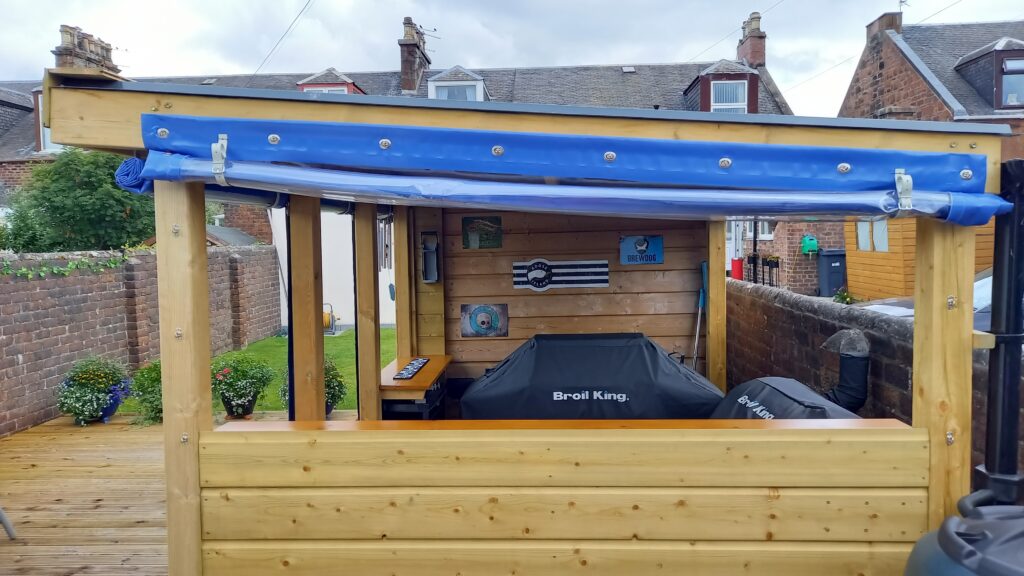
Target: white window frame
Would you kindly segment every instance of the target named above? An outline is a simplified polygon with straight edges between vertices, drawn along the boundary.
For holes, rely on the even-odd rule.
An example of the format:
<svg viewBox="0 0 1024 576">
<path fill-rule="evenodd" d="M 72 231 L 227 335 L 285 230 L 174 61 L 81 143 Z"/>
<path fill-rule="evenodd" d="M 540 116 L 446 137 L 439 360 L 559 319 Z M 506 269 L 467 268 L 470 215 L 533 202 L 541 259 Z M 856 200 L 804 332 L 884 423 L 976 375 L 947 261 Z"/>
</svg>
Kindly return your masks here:
<svg viewBox="0 0 1024 576">
<path fill-rule="evenodd" d="M 437 87 L 466 86 L 475 86 L 475 101 L 481 102 L 484 101 L 484 84 L 482 80 L 477 81 L 428 81 L 428 98 L 433 99 L 437 99 Z"/>
<path fill-rule="evenodd" d="M 305 87 L 305 85 L 302 89 L 303 92 L 316 93 L 325 93 L 344 94 L 348 94 L 348 86 L 322 87 Z"/>
<path fill-rule="evenodd" d="M 717 112 L 729 110 L 739 110 L 745 114 L 749 112 L 748 92 L 749 88 L 747 80 L 714 80 L 710 82 L 710 90 L 709 99 L 711 112 Z M 742 84 L 743 88 L 742 92 L 743 96 L 743 103 L 715 103 L 714 98 L 714 86 L 717 84 Z"/>
<path fill-rule="evenodd" d="M 38 94 L 34 94 L 33 96 L 38 112 L 36 116 L 38 119 L 37 127 L 40 138 L 39 146 L 41 152 L 58 152 L 66 148 L 62 145 L 52 142 L 51 137 L 51 129 L 43 125 L 43 121 L 45 114 L 43 98 Z"/>
<path fill-rule="evenodd" d="M 758 220 L 758 241 L 764 240 L 766 241 L 774 239 L 774 232 L 778 222 L 767 220 Z M 743 228 L 744 238 L 748 240 L 753 240 L 753 221 L 743 221 Z"/>
<path fill-rule="evenodd" d="M 888 219 L 880 220 L 858 220 L 856 223 L 856 243 L 858 251 L 889 252 L 889 238 Z"/>
</svg>

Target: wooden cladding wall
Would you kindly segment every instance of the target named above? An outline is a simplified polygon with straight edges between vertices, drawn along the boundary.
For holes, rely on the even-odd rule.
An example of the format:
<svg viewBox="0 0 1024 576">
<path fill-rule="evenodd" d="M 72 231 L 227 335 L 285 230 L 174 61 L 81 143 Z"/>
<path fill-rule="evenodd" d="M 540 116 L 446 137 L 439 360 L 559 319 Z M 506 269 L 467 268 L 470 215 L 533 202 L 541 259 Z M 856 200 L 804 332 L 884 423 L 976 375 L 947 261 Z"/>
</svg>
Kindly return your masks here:
<svg viewBox="0 0 1024 576">
<path fill-rule="evenodd" d="M 444 337 L 445 352 L 455 357 L 447 375 L 451 377 L 478 377 L 536 333 L 588 333 L 643 332 L 669 351 L 692 355 L 700 262 L 707 258 L 707 235 L 705 222 L 659 221 L 504 212 L 479 212 L 444 210 L 444 314 L 419 315 L 419 337 Z M 609 260 L 609 288 L 558 288 L 543 292 L 513 288 L 512 263 L 537 258 L 552 260 Z M 461 304 L 503 304 L 508 304 L 509 322 L 508 338 L 462 338 L 460 327 Z M 662 235 L 664 239 L 665 264 L 619 265 L 619 238 L 628 235 Z M 465 216 L 501 216 L 503 234 L 501 249 L 463 249 L 462 223 Z"/>
<path fill-rule="evenodd" d="M 225 432 L 203 434 L 200 445 L 204 574 L 210 576 L 331 573 L 341 567 L 353 574 L 383 575 L 498 574 L 560 574 L 577 571 L 598 575 L 641 574 L 821 574 L 899 576 L 914 541 L 927 530 L 928 431 L 909 428 L 843 429 L 673 429 L 596 429 Z"/>
<path fill-rule="evenodd" d="M 914 287 L 916 235 L 916 219 L 895 219 L 889 221 L 889 252 L 857 251 L 856 223 L 852 221 L 846 222 L 844 228 L 847 263 L 848 285 L 851 294 L 859 300 L 868 300 L 912 295 Z M 976 228 L 975 271 L 979 272 L 992 267 L 994 244 L 994 221 Z"/>
</svg>

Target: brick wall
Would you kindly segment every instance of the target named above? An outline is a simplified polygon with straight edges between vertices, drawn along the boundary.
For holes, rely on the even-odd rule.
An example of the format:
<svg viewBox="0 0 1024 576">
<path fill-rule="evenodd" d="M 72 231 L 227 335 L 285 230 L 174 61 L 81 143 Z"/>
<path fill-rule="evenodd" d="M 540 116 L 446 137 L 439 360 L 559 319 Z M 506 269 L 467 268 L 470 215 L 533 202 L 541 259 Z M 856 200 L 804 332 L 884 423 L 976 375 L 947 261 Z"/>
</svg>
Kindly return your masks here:
<svg viewBox="0 0 1024 576">
<path fill-rule="evenodd" d="M 16 188 L 25 184 L 35 166 L 44 161 L 38 160 L 17 160 L 0 162 L 0 189 L 9 188 Z"/>
<path fill-rule="evenodd" d="M 133 368 L 158 356 L 159 350 L 156 257 L 152 251 L 134 254 L 123 266 L 101 273 L 77 272 L 67 277 L 53 276 L 28 280 L 12 276 L 0 276 L 0 437 L 21 430 L 57 416 L 56 402 L 59 383 L 73 363 L 93 354 L 123 362 Z M 241 347 L 276 333 L 280 328 L 279 274 L 273 246 L 211 248 L 209 252 L 211 347 L 214 354 Z M 74 257 L 107 258 L 108 252 L 2 256 L 16 268 Z"/>
<path fill-rule="evenodd" d="M 864 332 L 871 344 L 868 402 L 859 414 L 871 418 L 897 418 L 907 423 L 911 421 L 912 401 L 913 320 L 906 318 L 897 318 L 777 289 L 729 280 L 727 288 L 727 346 L 728 350 L 727 373 L 730 387 L 759 376 L 773 375 L 795 378 L 820 392 L 832 388 L 838 382 L 838 360 L 837 355 L 820 350 L 820 346 L 830 336 L 843 328 L 855 328 Z M 981 462 L 984 444 L 988 351 L 976 351 L 974 355 L 973 396 L 973 457 L 975 465 Z M 1022 442 L 1021 464 L 1024 468 L 1024 442 Z M 1024 409 L 1020 415 L 1024 425 Z"/>
<path fill-rule="evenodd" d="M 843 224 L 839 222 L 784 222 L 777 223 L 772 240 L 759 240 L 758 249 L 760 256 L 775 255 L 783 259 L 779 272 L 779 286 L 801 294 L 815 295 L 818 287 L 817 258 L 811 257 L 801 254 L 801 240 L 807 233 L 818 238 L 819 248 L 840 248 L 844 247 Z M 744 240 L 744 254 L 751 254 L 753 250 L 753 240 Z"/>
<path fill-rule="evenodd" d="M 236 204 L 225 204 L 224 209 L 224 225 L 242 230 L 265 244 L 273 244 L 272 228 L 266 209 L 255 206 Z"/>
</svg>

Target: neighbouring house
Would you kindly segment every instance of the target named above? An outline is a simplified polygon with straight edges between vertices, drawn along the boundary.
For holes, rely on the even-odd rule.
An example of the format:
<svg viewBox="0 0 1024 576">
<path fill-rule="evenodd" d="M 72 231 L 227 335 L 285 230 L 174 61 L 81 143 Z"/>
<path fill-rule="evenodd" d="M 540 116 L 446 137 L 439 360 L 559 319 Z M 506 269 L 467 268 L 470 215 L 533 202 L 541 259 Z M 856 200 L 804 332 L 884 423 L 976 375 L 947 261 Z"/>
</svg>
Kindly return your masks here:
<svg viewBox="0 0 1024 576">
<path fill-rule="evenodd" d="M 1004 140 L 1002 152 L 1003 159 L 1024 157 L 1024 20 L 952 24 L 902 25 L 902 13 L 886 13 L 868 25 L 866 44 L 839 113 L 841 117 L 883 118 L 953 122 L 962 121 L 1010 124 L 1015 135 Z M 845 223 L 849 291 L 857 298 L 868 299 L 912 295 L 914 280 L 916 225 L 913 219 Z M 994 226 L 990 225 L 977 229 L 976 267 L 979 271 L 992 266 Z"/>
</svg>

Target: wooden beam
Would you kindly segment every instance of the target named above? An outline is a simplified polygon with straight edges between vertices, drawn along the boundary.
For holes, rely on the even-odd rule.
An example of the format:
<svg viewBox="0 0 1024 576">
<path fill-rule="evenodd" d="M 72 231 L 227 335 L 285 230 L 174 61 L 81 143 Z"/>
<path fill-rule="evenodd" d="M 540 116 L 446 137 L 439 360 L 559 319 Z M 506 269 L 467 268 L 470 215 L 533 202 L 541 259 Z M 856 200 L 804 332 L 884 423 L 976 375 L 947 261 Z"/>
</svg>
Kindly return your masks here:
<svg viewBox="0 0 1024 576">
<path fill-rule="evenodd" d="M 204 185 L 200 183 L 185 183 L 156 181 L 155 198 L 158 280 L 158 293 L 164 444 L 166 470 L 168 563 L 170 576 L 191 576 L 202 573 L 201 495 L 200 490 L 199 455 L 200 434 L 212 429 L 212 397 L 210 385 L 210 353 L 209 294 L 206 242 Z"/>
<path fill-rule="evenodd" d="M 920 219 L 917 224 L 913 376 L 913 427 L 928 429 L 931 444 L 929 522 L 930 529 L 936 529 L 946 515 L 956 514 L 956 502 L 970 490 L 971 462 L 971 438 L 973 285 L 975 232 L 973 228 L 958 226 L 932 219 Z"/>
<path fill-rule="evenodd" d="M 996 342 L 995 335 L 991 333 L 977 330 L 974 330 L 972 334 L 973 349 L 994 349 Z"/>
<path fill-rule="evenodd" d="M 413 308 L 415 296 L 413 285 L 412 247 L 411 242 L 412 238 L 410 222 L 412 209 L 402 206 L 395 206 L 394 211 L 393 243 L 394 247 L 394 271 L 396 302 L 396 336 L 398 357 L 412 357 L 416 355 L 415 346 L 417 323 Z"/>
<path fill-rule="evenodd" d="M 294 397 L 295 419 L 301 421 L 321 421 L 326 419 L 324 369 L 321 215 L 319 198 L 291 195 L 288 210 L 289 226 L 289 254 L 291 323 L 289 331 Z"/>
<path fill-rule="evenodd" d="M 216 117 L 280 119 L 443 127 L 531 132 L 694 140 L 699 141 L 763 143 L 949 152 L 952 147 L 988 156 L 989 192 L 998 192 L 998 186 L 991 186 L 992 175 L 999 173 L 1001 136 L 988 135 L 880 130 L 856 128 L 827 128 L 651 119 L 439 109 L 358 104 L 135 92 L 54 86 L 48 90 L 51 100 L 51 138 L 57 143 L 93 148 L 143 149 L 140 120 L 142 114 L 152 113 L 154 106 L 164 113 Z"/>
<path fill-rule="evenodd" d="M 378 287 L 377 207 L 373 204 L 360 203 L 355 205 L 354 223 L 355 279 L 356 306 L 358 406 L 360 420 L 379 420 L 381 416 L 380 386 L 381 380 Z"/>
<path fill-rule="evenodd" d="M 726 387 L 726 278 L 724 265 L 726 258 L 726 222 L 708 222 L 708 291 L 706 301 L 706 377 L 724 392 Z"/>
</svg>

